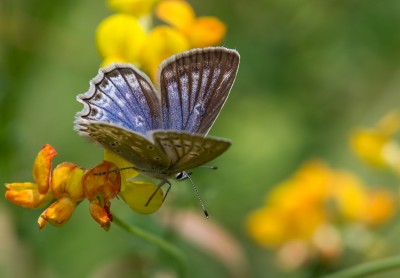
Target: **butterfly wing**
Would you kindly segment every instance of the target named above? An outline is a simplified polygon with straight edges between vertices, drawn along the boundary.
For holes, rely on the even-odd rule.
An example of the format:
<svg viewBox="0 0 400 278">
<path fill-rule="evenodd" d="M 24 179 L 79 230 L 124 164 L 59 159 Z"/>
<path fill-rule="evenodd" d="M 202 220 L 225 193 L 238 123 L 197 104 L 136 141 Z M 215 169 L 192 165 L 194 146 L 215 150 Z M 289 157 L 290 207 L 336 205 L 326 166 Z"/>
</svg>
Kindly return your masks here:
<svg viewBox="0 0 400 278">
<path fill-rule="evenodd" d="M 236 75 L 239 63 L 239 56 L 238 52 L 221 47 L 211 47 L 202 49 L 196 49 L 173 56 L 162 63 L 160 67 L 160 80 L 161 100 L 163 123 L 163 129 L 168 130 L 177 130 L 186 131 L 190 133 L 207 134 L 213 124 L 224 104 L 228 96 Z"/>
<path fill-rule="evenodd" d="M 79 129 L 79 126 L 90 121 L 109 123 L 146 135 L 147 131 L 162 128 L 161 106 L 160 101 L 152 84 L 146 75 L 131 65 L 115 63 L 99 70 L 99 74 L 91 81 L 89 91 L 77 97 L 78 101 L 84 104 L 84 109 L 76 114 L 75 129 Z"/>
<path fill-rule="evenodd" d="M 154 169 L 167 169 L 170 165 L 170 160 L 160 148 L 139 133 L 128 130 L 124 128 L 108 124 L 88 121 L 79 125 L 79 133 L 102 145 L 105 148 L 119 155 L 135 165 L 140 170 L 145 173 L 154 171 Z"/>
<path fill-rule="evenodd" d="M 155 145 L 166 154 L 166 156 L 170 159 L 171 163 L 169 170 L 172 174 L 196 168 L 214 159 L 230 148 L 231 142 L 225 139 L 213 137 L 205 137 L 201 135 L 191 134 L 186 132 L 168 131 L 155 131 L 150 133 L 154 139 Z"/>
</svg>

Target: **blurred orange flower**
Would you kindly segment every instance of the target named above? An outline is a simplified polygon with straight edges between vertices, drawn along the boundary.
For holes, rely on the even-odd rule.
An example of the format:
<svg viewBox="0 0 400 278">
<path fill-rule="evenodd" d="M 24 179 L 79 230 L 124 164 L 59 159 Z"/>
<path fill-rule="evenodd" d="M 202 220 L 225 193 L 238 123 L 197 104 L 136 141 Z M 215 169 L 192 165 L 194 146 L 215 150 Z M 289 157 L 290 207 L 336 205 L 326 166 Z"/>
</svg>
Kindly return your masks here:
<svg viewBox="0 0 400 278">
<path fill-rule="evenodd" d="M 370 227 L 385 223 L 394 215 L 395 207 L 394 199 L 388 191 L 383 189 L 368 189 L 358 177 L 346 171 L 333 170 L 321 161 L 311 161 L 303 164 L 300 168 L 292 177 L 275 187 L 268 195 L 264 205 L 250 214 L 247 220 L 247 231 L 254 240 L 263 246 L 283 250 L 279 253 L 281 263 L 287 259 L 285 265 L 289 267 L 296 265 L 300 266 L 311 258 L 303 258 L 304 262 L 293 262 L 291 257 L 284 257 L 291 252 L 283 251 L 306 246 L 310 249 L 301 254 L 312 254 L 317 253 L 325 261 L 334 261 L 341 254 L 343 247 L 343 238 L 337 225 L 345 223 L 359 223 Z M 332 239 L 328 241 L 323 239 L 328 237 Z"/>
</svg>

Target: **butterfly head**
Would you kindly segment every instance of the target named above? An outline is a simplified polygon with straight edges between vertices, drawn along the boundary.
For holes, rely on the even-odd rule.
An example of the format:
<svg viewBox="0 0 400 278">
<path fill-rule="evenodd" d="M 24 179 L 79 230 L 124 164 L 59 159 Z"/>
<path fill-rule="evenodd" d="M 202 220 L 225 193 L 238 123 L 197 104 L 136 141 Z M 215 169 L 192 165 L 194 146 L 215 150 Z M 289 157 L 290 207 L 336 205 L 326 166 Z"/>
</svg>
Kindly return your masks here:
<svg viewBox="0 0 400 278">
<path fill-rule="evenodd" d="M 184 171 L 182 172 L 178 172 L 180 173 L 175 174 L 175 179 L 179 181 L 181 181 L 185 180 L 189 178 L 189 173 L 188 173 Z"/>
</svg>

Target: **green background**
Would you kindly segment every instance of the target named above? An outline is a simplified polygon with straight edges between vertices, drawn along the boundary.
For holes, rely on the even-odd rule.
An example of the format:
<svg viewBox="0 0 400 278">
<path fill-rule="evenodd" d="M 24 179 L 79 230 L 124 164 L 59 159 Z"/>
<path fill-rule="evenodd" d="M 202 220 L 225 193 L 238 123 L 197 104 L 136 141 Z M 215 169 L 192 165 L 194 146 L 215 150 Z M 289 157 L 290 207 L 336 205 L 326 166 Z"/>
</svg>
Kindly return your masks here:
<svg viewBox="0 0 400 278">
<path fill-rule="evenodd" d="M 334 167 L 355 171 L 370 184 L 383 184 L 395 190 L 398 182 L 393 175 L 369 168 L 355 158 L 348 146 L 348 134 L 356 126 L 373 124 L 389 110 L 398 108 L 400 103 L 400 1 L 284 0 L 235 1 L 190 1 L 199 15 L 215 15 L 227 23 L 228 31 L 224 46 L 237 49 L 241 55 L 240 69 L 230 97 L 210 134 L 233 140 L 233 148 L 212 163 L 219 166 L 219 171 L 196 170 L 193 176 L 212 219 L 229 231 L 239 243 L 248 262 L 248 277 L 314 277 L 309 271 L 284 272 L 275 264 L 273 253 L 256 245 L 248 236 L 244 227 L 246 216 L 262 204 L 267 192 L 277 183 L 291 175 L 302 162 L 310 158 L 322 158 Z M 89 168 L 102 161 L 102 151 L 72 130 L 74 116 L 82 107 L 75 99 L 76 95 L 86 91 L 101 62 L 94 43 L 94 32 L 99 22 L 112 13 L 102 1 L 0 0 L 0 183 L 32 180 L 31 171 L 34 158 L 45 142 L 53 145 L 58 153 L 53 165 L 68 160 Z M 0 199 L 0 277 L 7 277 L 130 277 L 153 277 L 161 271 L 173 271 L 174 261 L 153 246 L 129 235 L 116 226 L 106 233 L 90 218 L 87 200 L 79 206 L 70 221 L 62 228 L 47 227 L 39 232 L 35 223 L 42 210 L 23 209 Z M 231 277 L 230 271 L 204 251 L 160 225 L 161 212 L 151 216 L 141 216 L 131 211 L 120 201 L 114 199 L 112 209 L 126 220 L 166 238 L 184 251 L 189 261 L 189 277 Z M 192 209 L 201 215 L 201 209 L 189 183 L 175 183 L 167 200 L 168 208 Z M 395 224 L 379 231 L 391 245 L 388 254 L 400 251 Z M 340 268 L 358 261 L 348 254 L 335 267 Z"/>
</svg>

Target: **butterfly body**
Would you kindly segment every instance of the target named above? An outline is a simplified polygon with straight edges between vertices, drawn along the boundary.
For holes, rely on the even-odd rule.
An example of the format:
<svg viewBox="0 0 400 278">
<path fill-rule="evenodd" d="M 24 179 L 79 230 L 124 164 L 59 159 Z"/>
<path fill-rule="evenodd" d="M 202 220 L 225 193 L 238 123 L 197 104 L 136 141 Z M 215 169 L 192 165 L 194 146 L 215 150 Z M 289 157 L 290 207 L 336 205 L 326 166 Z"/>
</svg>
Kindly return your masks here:
<svg viewBox="0 0 400 278">
<path fill-rule="evenodd" d="M 173 178 L 180 173 L 200 166 L 214 159 L 228 149 L 231 144 L 229 140 L 206 135 L 225 103 L 235 78 L 239 62 L 239 54 L 235 51 L 220 47 L 213 47 L 188 51 L 168 59 L 161 64 L 159 82 L 161 92 L 157 91 L 147 76 L 130 64 L 114 64 L 99 70 L 99 74 L 91 81 L 89 91 L 76 98 L 84 104 L 84 109 L 77 113 L 74 127 L 79 133 L 131 162 L 138 171 L 150 177 L 165 180 Z"/>
</svg>

